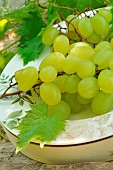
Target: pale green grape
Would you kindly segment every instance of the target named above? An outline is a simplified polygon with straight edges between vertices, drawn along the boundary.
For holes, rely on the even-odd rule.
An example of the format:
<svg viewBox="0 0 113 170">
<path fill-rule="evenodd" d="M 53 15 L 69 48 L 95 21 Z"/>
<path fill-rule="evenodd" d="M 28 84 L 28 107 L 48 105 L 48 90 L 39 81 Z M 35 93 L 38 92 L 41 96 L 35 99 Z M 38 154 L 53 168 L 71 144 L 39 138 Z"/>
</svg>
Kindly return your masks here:
<svg viewBox="0 0 113 170">
<path fill-rule="evenodd" d="M 55 52 L 59 52 L 65 55 L 67 54 L 69 47 L 69 39 L 64 35 L 59 35 L 59 37 L 58 35 L 54 41 L 54 45 L 53 43 L 54 50 Z"/>
<path fill-rule="evenodd" d="M 40 95 L 42 99 L 46 104 L 51 105 L 55 105 L 59 103 L 61 99 L 61 95 L 60 91 L 56 85 L 52 83 L 43 83 L 42 85 L 41 83 L 40 90 Z"/>
<path fill-rule="evenodd" d="M 88 60 L 83 60 L 78 63 L 77 71 L 77 75 L 82 79 L 88 77 L 93 77 L 95 73 L 95 66 L 92 61 Z"/>
<path fill-rule="evenodd" d="M 52 116 L 56 114 L 60 114 L 59 113 L 63 115 L 65 119 L 66 118 L 70 115 L 70 107 L 69 106 L 65 101 L 61 100 L 58 104 L 50 106 L 49 104 L 48 109 L 48 116 Z"/>
<path fill-rule="evenodd" d="M 109 49 L 106 49 L 102 48 L 102 49 L 95 53 L 94 58 L 93 56 L 93 60 L 94 64 L 98 65 L 98 69 L 100 70 L 103 69 L 108 68 L 109 64 L 109 62 L 113 57 L 113 50 Z"/>
<path fill-rule="evenodd" d="M 69 48 L 68 53 L 70 53 L 70 52 L 74 47 L 79 46 L 89 46 L 87 47 L 91 46 L 87 43 L 83 42 L 75 42 L 77 43 L 73 43 L 69 45 Z"/>
<path fill-rule="evenodd" d="M 77 71 L 77 67 L 78 63 L 80 60 L 81 59 L 74 54 L 71 54 L 66 57 L 62 66 L 63 71 L 68 74 L 72 74 L 76 72 Z"/>
<path fill-rule="evenodd" d="M 86 17 L 82 18 L 79 20 L 78 26 L 78 30 L 81 35 L 85 37 L 87 37 L 91 35 L 93 31 L 93 27 L 91 21 L 90 23 L 90 19 Z"/>
<path fill-rule="evenodd" d="M 69 40 L 80 41 L 81 39 L 81 37 L 74 31 L 68 31 L 67 34 L 67 36 Z"/>
<path fill-rule="evenodd" d="M 44 67 L 42 70 L 41 68 L 40 74 L 40 78 L 43 82 L 48 83 L 54 81 L 57 75 L 57 71 L 55 67 L 51 66 L 48 66 Z"/>
<path fill-rule="evenodd" d="M 110 43 L 107 41 L 104 41 L 100 42 L 100 43 L 96 45 L 95 50 L 97 52 L 104 48 L 105 49 L 112 49 L 112 47 L 111 43 Z"/>
<path fill-rule="evenodd" d="M 110 27 L 108 23 L 105 18 L 97 13 L 95 16 L 91 17 L 91 21 L 95 32 L 100 35 L 102 36 L 106 36 L 108 33 L 110 29 Z"/>
<path fill-rule="evenodd" d="M 15 74 L 15 78 L 17 81 L 19 90 L 20 90 L 25 92 L 31 89 L 33 85 L 37 82 L 38 76 L 38 71 L 35 67 L 31 66 L 27 67 L 25 69 L 19 70 L 19 73 L 18 70 Z"/>
<path fill-rule="evenodd" d="M 100 35 L 97 34 L 93 31 L 91 35 L 87 37 L 88 42 L 96 44 L 100 42 L 101 42 L 102 39 Z"/>
<path fill-rule="evenodd" d="M 55 39 L 58 35 L 58 33 L 59 33 L 57 29 L 51 26 L 50 27 L 46 29 L 42 36 L 42 42 L 46 45 L 51 46 L 53 43 Z"/>
<path fill-rule="evenodd" d="M 65 82 L 65 91 L 69 93 L 77 93 L 78 89 L 78 83 L 79 83 L 81 79 L 76 75 L 72 75 L 68 76 L 68 77 Z"/>
<path fill-rule="evenodd" d="M 87 104 L 91 103 L 92 99 L 93 98 L 84 98 L 81 96 L 80 96 L 79 92 L 77 95 L 77 99 L 79 103 L 87 105 L 85 104 Z"/>
<path fill-rule="evenodd" d="M 112 18 L 112 14 L 110 10 L 103 8 L 99 10 L 98 14 L 104 17 L 108 23 L 110 22 Z"/>
<path fill-rule="evenodd" d="M 47 66 L 51 66 L 55 67 L 58 72 L 61 72 L 62 70 L 62 65 L 65 59 L 65 56 L 62 54 L 58 52 L 54 52 L 50 54 L 43 59 L 41 63 L 39 68 L 40 70 L 45 67 Z"/>
<path fill-rule="evenodd" d="M 62 95 L 62 100 L 66 101 L 68 104 L 71 110 L 71 113 L 75 113 L 79 112 L 82 108 L 82 104 L 81 104 L 77 101 L 77 97 L 76 93 L 65 93 L 63 94 Z"/>
<path fill-rule="evenodd" d="M 106 113 L 110 111 L 111 111 L 111 110 L 113 107 L 113 93 L 107 94 L 102 91 L 100 91 L 100 93 L 99 91 L 95 97 L 94 97 L 92 101 L 92 106 L 91 104 L 93 112 L 97 114 L 98 115 Z"/>
<path fill-rule="evenodd" d="M 79 20 L 75 17 L 77 16 L 71 15 L 69 15 L 66 19 L 66 21 L 70 21 L 70 24 L 67 24 L 68 30 L 71 31 L 75 31 L 76 28 L 77 30 Z"/>
<path fill-rule="evenodd" d="M 79 58 L 84 59 L 92 60 L 93 58 L 94 53 L 95 53 L 94 49 L 90 46 L 75 46 L 75 47 L 71 49 L 70 54 L 74 54 L 78 56 Z"/>
<path fill-rule="evenodd" d="M 65 75 L 61 75 L 57 76 L 53 83 L 58 87 L 61 93 L 64 93 L 65 92 L 65 88 L 64 85 L 65 87 L 65 82 L 68 77 L 68 76 L 64 74 Z"/>
<path fill-rule="evenodd" d="M 92 77 L 87 77 L 89 78 L 85 78 L 80 81 L 78 85 L 78 91 L 80 95 L 84 98 L 92 98 L 98 93 L 99 89 L 98 82 L 96 78 Z"/>
<path fill-rule="evenodd" d="M 104 69 L 106 70 L 102 70 L 99 75 L 98 78 L 98 82 L 99 86 L 103 92 L 108 93 L 112 93 L 113 91 L 113 71 L 112 70 Z"/>
</svg>

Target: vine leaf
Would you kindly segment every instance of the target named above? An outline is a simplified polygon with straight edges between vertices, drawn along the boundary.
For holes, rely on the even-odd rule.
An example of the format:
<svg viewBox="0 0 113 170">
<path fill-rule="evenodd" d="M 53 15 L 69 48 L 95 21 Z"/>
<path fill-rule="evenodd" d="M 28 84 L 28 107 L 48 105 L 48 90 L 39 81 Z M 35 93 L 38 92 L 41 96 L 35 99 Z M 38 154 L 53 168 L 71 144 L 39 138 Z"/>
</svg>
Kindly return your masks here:
<svg viewBox="0 0 113 170">
<path fill-rule="evenodd" d="M 22 59 L 23 59 L 24 65 L 28 64 L 28 62 L 33 61 L 38 58 L 41 53 L 44 49 L 45 45 L 42 43 L 42 39 L 41 36 L 37 36 L 32 39 L 28 41 L 22 46 L 18 49 L 18 53 L 20 54 Z"/>
<path fill-rule="evenodd" d="M 41 143 L 44 143 L 49 142 L 56 139 L 57 135 L 59 135 L 60 132 L 64 130 L 65 124 L 65 120 L 63 115 L 59 114 L 53 115 L 55 116 L 48 117 L 47 112 L 48 112 L 48 108 L 46 104 L 42 101 L 40 101 L 40 102 L 33 105 L 30 105 L 31 109 L 29 112 L 28 110 L 26 116 L 22 118 L 18 127 L 16 128 L 21 131 L 20 132 L 18 136 L 18 140 L 17 144 L 16 153 L 17 153 L 28 145 L 32 140 L 39 139 Z"/>
</svg>

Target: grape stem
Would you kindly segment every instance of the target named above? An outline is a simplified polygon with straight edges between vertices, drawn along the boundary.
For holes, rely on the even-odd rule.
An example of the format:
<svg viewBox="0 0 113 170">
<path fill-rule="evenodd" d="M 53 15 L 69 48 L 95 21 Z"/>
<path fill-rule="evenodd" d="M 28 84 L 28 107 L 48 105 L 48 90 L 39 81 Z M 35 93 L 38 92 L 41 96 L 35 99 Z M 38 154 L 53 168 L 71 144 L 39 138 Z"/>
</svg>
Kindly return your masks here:
<svg viewBox="0 0 113 170">
<path fill-rule="evenodd" d="M 39 0 L 36 0 L 39 7 L 44 8 L 42 9 L 47 9 L 47 7 L 42 5 L 43 4 L 40 4 Z"/>
</svg>

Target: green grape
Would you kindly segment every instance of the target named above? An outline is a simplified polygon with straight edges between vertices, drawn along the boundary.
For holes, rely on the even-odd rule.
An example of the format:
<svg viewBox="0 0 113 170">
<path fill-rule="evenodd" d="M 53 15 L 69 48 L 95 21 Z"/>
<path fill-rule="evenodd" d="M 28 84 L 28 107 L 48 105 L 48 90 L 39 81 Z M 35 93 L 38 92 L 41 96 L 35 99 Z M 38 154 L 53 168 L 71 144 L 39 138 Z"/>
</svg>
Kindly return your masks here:
<svg viewBox="0 0 113 170">
<path fill-rule="evenodd" d="M 63 100 L 68 103 L 69 106 L 71 110 L 71 113 L 78 113 L 82 108 L 82 104 L 81 104 L 77 101 L 77 97 L 76 93 L 65 93 L 63 94 L 62 95 L 62 100 Z"/>
<path fill-rule="evenodd" d="M 86 17 L 82 18 L 79 20 L 78 26 L 78 30 L 81 35 L 85 37 L 87 37 L 91 35 L 93 31 L 93 27 L 91 21 L 90 23 L 90 19 Z"/>
<path fill-rule="evenodd" d="M 71 50 L 77 46 L 89 46 L 87 47 L 91 46 L 87 43 L 83 42 L 75 42 L 77 43 L 73 43 L 69 45 L 69 49 L 68 52 L 69 54 Z"/>
<path fill-rule="evenodd" d="M 69 93 L 77 93 L 78 89 L 78 83 L 79 83 L 81 79 L 76 75 L 72 75 L 68 76 L 68 77 L 65 82 L 65 91 Z"/>
<path fill-rule="evenodd" d="M 52 66 L 56 68 L 57 72 L 62 72 L 62 65 L 65 59 L 65 56 L 62 54 L 58 52 L 54 52 L 50 54 L 43 59 L 41 63 L 39 68 L 40 70 L 45 67 L 48 66 Z"/>
<path fill-rule="evenodd" d="M 85 104 L 87 104 L 91 103 L 92 99 L 93 98 L 84 98 L 81 96 L 80 96 L 79 92 L 77 95 L 77 99 L 79 103 L 87 105 Z"/>
<path fill-rule="evenodd" d="M 56 85 L 52 83 L 42 83 L 40 87 L 40 95 L 42 99 L 46 104 L 51 105 L 55 105 L 59 103 L 61 99 L 61 95 L 60 91 Z"/>
<path fill-rule="evenodd" d="M 88 42 L 96 44 L 100 42 L 101 42 L 102 39 L 100 35 L 97 34 L 93 31 L 91 35 L 87 37 Z"/>
<path fill-rule="evenodd" d="M 96 45 L 95 50 L 97 52 L 104 48 L 105 49 L 112 49 L 112 45 L 107 41 L 104 41 L 100 42 L 100 43 Z"/>
<path fill-rule="evenodd" d="M 64 35 L 59 35 L 59 37 L 58 35 L 54 41 L 54 45 L 53 43 L 54 50 L 55 52 L 59 52 L 65 55 L 67 54 L 69 46 L 69 39 Z"/>
<path fill-rule="evenodd" d="M 8 20 L 7 19 L 3 19 L 1 20 L 0 21 L 0 39 L 3 37 L 6 26 L 6 25 L 8 22 Z"/>
<path fill-rule="evenodd" d="M 72 49 L 70 52 L 70 54 L 74 54 L 78 56 L 80 59 L 85 59 L 92 60 L 93 58 L 94 53 L 95 53 L 94 49 L 90 46 L 76 46 L 73 48 Z"/>
<path fill-rule="evenodd" d="M 49 28 L 48 27 L 44 33 L 43 32 L 42 38 L 42 42 L 46 45 L 51 46 L 53 43 L 55 39 L 58 35 L 58 33 L 59 33 L 57 29 L 51 26 Z"/>
<path fill-rule="evenodd" d="M 109 64 L 109 62 L 113 57 L 113 50 L 107 49 L 103 49 L 105 48 L 101 49 L 100 51 L 96 52 L 93 58 L 93 60 L 94 64 L 98 65 L 98 68 L 99 70 L 103 69 L 108 68 Z"/>
<path fill-rule="evenodd" d="M 24 69 L 20 70 L 15 73 L 15 80 L 17 80 L 19 90 L 24 91 L 22 92 L 26 92 L 31 89 L 33 85 L 37 82 L 38 76 L 38 71 L 35 67 L 31 66 L 28 67 L 27 67 Z"/>
<path fill-rule="evenodd" d="M 111 110 L 113 107 L 113 93 L 107 94 L 102 91 L 101 91 L 97 93 L 97 95 L 93 98 L 91 106 L 92 106 L 92 109 L 94 113 L 98 115 L 106 113 L 110 111 L 111 111 Z"/>
<path fill-rule="evenodd" d="M 110 69 L 111 70 L 113 71 L 113 59 L 112 57 L 109 61 L 108 66 Z"/>
<path fill-rule="evenodd" d="M 95 16 L 91 17 L 91 20 L 94 30 L 98 35 L 105 36 L 107 35 L 110 29 L 110 25 L 108 23 L 105 18 L 97 13 Z"/>
<path fill-rule="evenodd" d="M 87 77 L 89 78 L 85 78 L 80 81 L 78 85 L 78 91 L 81 97 L 82 96 L 84 98 L 92 98 L 98 93 L 99 89 L 98 82 L 96 78 L 92 77 Z"/>
<path fill-rule="evenodd" d="M 4 56 L 0 54 L 0 68 L 3 69 L 5 65 L 5 60 Z"/>
<path fill-rule="evenodd" d="M 98 83 L 101 90 L 106 93 L 112 93 L 113 91 L 113 71 L 112 70 L 104 69 L 106 70 L 102 70 L 99 75 L 98 78 Z"/>
<path fill-rule="evenodd" d="M 113 38 L 111 38 L 111 42 L 110 43 L 113 50 Z"/>
<path fill-rule="evenodd" d="M 68 74 L 72 74 L 76 72 L 77 70 L 77 66 L 80 60 L 81 59 L 74 54 L 71 54 L 66 57 L 62 66 L 63 71 Z"/>
<path fill-rule="evenodd" d="M 70 24 L 67 24 L 68 30 L 71 31 L 75 31 L 75 29 L 77 29 L 79 21 L 79 19 L 77 19 L 75 15 L 69 15 L 66 19 L 66 21 L 70 21 Z"/>
<path fill-rule="evenodd" d="M 88 77 L 93 77 L 95 73 L 95 66 L 92 61 L 88 60 L 81 60 L 78 64 L 77 71 L 77 75 L 82 79 Z"/>
<path fill-rule="evenodd" d="M 110 22 L 112 18 L 112 14 L 110 10 L 103 8 L 99 10 L 98 14 L 104 17 L 108 23 Z"/>
<path fill-rule="evenodd" d="M 81 39 L 81 37 L 74 31 L 68 31 L 67 34 L 67 36 L 69 40 L 80 41 Z"/>
<path fill-rule="evenodd" d="M 48 66 L 44 67 L 42 70 L 41 68 L 40 74 L 40 78 L 43 82 L 48 83 L 54 81 L 57 75 L 57 71 L 55 67 L 51 66 Z"/>
<path fill-rule="evenodd" d="M 50 106 L 49 104 L 48 109 L 48 116 L 52 116 L 56 114 L 60 114 L 59 113 L 63 115 L 65 119 L 66 118 L 70 115 L 70 107 L 69 106 L 65 101 L 61 100 L 58 104 Z"/>
<path fill-rule="evenodd" d="M 61 93 L 64 93 L 65 91 L 65 87 L 64 89 L 66 78 L 67 80 L 68 76 L 64 74 L 65 75 L 60 75 L 57 77 L 56 78 L 53 83 L 58 87 Z"/>
</svg>

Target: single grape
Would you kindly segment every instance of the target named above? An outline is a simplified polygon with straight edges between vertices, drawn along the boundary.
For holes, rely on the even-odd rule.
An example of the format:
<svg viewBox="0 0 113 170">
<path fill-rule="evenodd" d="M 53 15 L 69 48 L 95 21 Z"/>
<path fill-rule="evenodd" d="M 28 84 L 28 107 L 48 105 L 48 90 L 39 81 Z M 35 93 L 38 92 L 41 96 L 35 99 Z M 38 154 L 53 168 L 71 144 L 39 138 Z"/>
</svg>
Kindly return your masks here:
<svg viewBox="0 0 113 170">
<path fill-rule="evenodd" d="M 113 93 L 107 94 L 102 91 L 99 91 L 95 97 L 93 98 L 91 106 L 92 106 L 92 109 L 94 113 L 98 115 L 106 113 L 110 111 L 111 111 L 111 110 L 113 107 Z"/>
<path fill-rule="evenodd" d="M 80 59 L 85 59 L 92 60 L 93 58 L 94 53 L 95 53 L 94 49 L 90 46 L 76 46 L 73 48 L 72 49 L 70 52 L 70 54 L 74 54 L 78 56 Z"/>
<path fill-rule="evenodd" d="M 78 85 L 78 91 L 81 97 L 82 96 L 84 98 L 92 98 L 98 93 L 99 89 L 98 82 L 96 78 L 94 77 L 87 77 L 89 78 L 85 78 L 80 81 Z"/>
<path fill-rule="evenodd" d="M 112 18 L 112 14 L 110 10 L 103 8 L 99 10 L 98 14 L 104 17 L 108 23 L 110 22 Z"/>
<path fill-rule="evenodd" d="M 58 35 L 54 41 L 54 45 L 53 43 L 54 50 L 55 52 L 59 52 L 65 55 L 67 54 L 69 46 L 69 42 L 68 38 L 64 35 L 59 35 L 59 37 Z"/>
<path fill-rule="evenodd" d="M 62 100 L 63 100 L 68 103 L 69 106 L 71 110 L 71 113 L 78 113 L 82 108 L 82 104 L 81 104 L 77 101 L 77 97 L 76 93 L 65 93 L 63 94 L 62 95 Z"/>
<path fill-rule="evenodd" d="M 69 54 L 71 50 L 77 46 L 89 46 L 87 47 L 91 46 L 87 43 L 83 42 L 75 42 L 77 43 L 73 43 L 69 45 L 69 49 L 68 52 Z"/>
<path fill-rule="evenodd" d="M 49 104 L 48 109 L 48 116 L 52 116 L 56 114 L 60 114 L 59 113 L 63 115 L 65 119 L 66 118 L 70 115 L 70 107 L 69 106 L 65 101 L 61 100 L 58 104 L 54 105 L 52 105 L 50 106 Z"/>
<path fill-rule="evenodd" d="M 105 18 L 97 13 L 95 16 L 91 17 L 91 20 L 94 30 L 98 35 L 105 36 L 107 35 L 110 29 L 110 25 L 108 23 Z"/>
<path fill-rule="evenodd" d="M 40 74 L 40 78 L 43 82 L 48 83 L 54 81 L 57 75 L 57 71 L 55 67 L 51 66 L 48 66 L 44 67 L 42 70 L 41 68 Z"/>
<path fill-rule="evenodd" d="M 59 33 L 57 29 L 51 26 L 50 27 L 46 29 L 42 36 L 42 42 L 46 45 L 51 46 L 53 43 L 55 39 L 58 35 L 58 33 Z"/>
<path fill-rule="evenodd" d="M 65 56 L 62 54 L 58 52 L 54 52 L 50 54 L 43 59 L 41 63 L 39 68 L 40 70 L 45 67 L 48 66 L 52 66 L 56 68 L 57 72 L 62 72 L 62 65 L 65 59 Z"/>
<path fill-rule="evenodd" d="M 98 83 L 101 90 L 106 93 L 112 93 L 113 91 L 113 71 L 112 70 L 104 69 L 106 70 L 102 70 L 99 75 L 98 78 Z"/>
<path fill-rule="evenodd" d="M 100 70 L 103 69 L 108 68 L 109 64 L 109 62 L 113 57 L 113 50 L 109 49 L 106 49 L 102 48 L 102 49 L 96 52 L 93 58 L 93 63 L 97 65 L 98 65 L 98 69 Z"/>
<path fill-rule="evenodd" d="M 92 61 L 88 60 L 81 60 L 78 64 L 77 71 L 77 75 L 82 79 L 86 78 L 87 77 L 93 77 L 95 73 L 95 66 Z"/>
<path fill-rule="evenodd" d="M 68 31 L 67 34 L 67 36 L 69 40 L 80 41 L 81 39 L 81 37 L 74 31 Z"/>
<path fill-rule="evenodd" d="M 77 70 L 77 66 L 80 60 L 81 59 L 74 54 L 71 54 L 66 57 L 62 66 L 63 71 L 68 74 L 72 74 L 76 72 Z"/>
<path fill-rule="evenodd" d="M 79 21 L 79 19 L 77 19 L 75 15 L 70 15 L 66 18 L 67 19 L 65 20 L 70 22 L 70 24 L 67 24 L 68 30 L 71 31 L 75 31 L 75 29 L 77 29 Z"/>
<path fill-rule="evenodd" d="M 91 23 L 89 18 L 85 17 L 83 19 L 82 17 L 79 21 L 78 26 L 78 30 L 81 35 L 85 37 L 86 37 L 90 36 L 93 32 L 93 28 L 92 23 Z"/>
<path fill-rule="evenodd" d="M 112 45 L 107 41 L 104 41 L 100 42 L 100 43 L 96 45 L 95 50 L 97 52 L 104 48 L 105 49 L 111 49 L 112 51 Z"/>
<path fill-rule="evenodd" d="M 65 91 L 69 93 L 77 93 L 78 89 L 78 83 L 79 83 L 81 79 L 76 75 L 72 75 L 68 76 L 68 77 L 65 82 Z"/>
<path fill-rule="evenodd" d="M 38 76 L 38 71 L 35 67 L 31 66 L 28 67 L 27 67 L 24 69 L 20 70 L 15 73 L 15 80 L 17 80 L 19 90 L 24 91 L 22 92 L 26 92 L 31 89 L 33 85 L 37 82 Z"/>
<path fill-rule="evenodd" d="M 65 87 L 65 82 L 68 77 L 66 74 L 61 75 L 57 76 L 53 83 L 58 87 L 61 93 L 64 93 L 65 92 L 65 88 L 64 85 Z"/>
<path fill-rule="evenodd" d="M 59 103 L 61 99 L 61 95 L 60 91 L 56 85 L 52 83 L 42 83 L 40 87 L 40 95 L 42 99 L 46 104 L 51 105 L 55 105 Z"/>
<path fill-rule="evenodd" d="M 87 104 L 91 103 L 92 99 L 93 98 L 84 98 L 81 96 L 80 96 L 79 92 L 77 95 L 77 99 L 79 103 L 87 105 L 85 104 Z"/>
<path fill-rule="evenodd" d="M 102 39 L 100 35 L 97 34 L 93 31 L 91 35 L 87 37 L 88 42 L 96 44 L 100 42 L 101 42 Z"/>
</svg>

